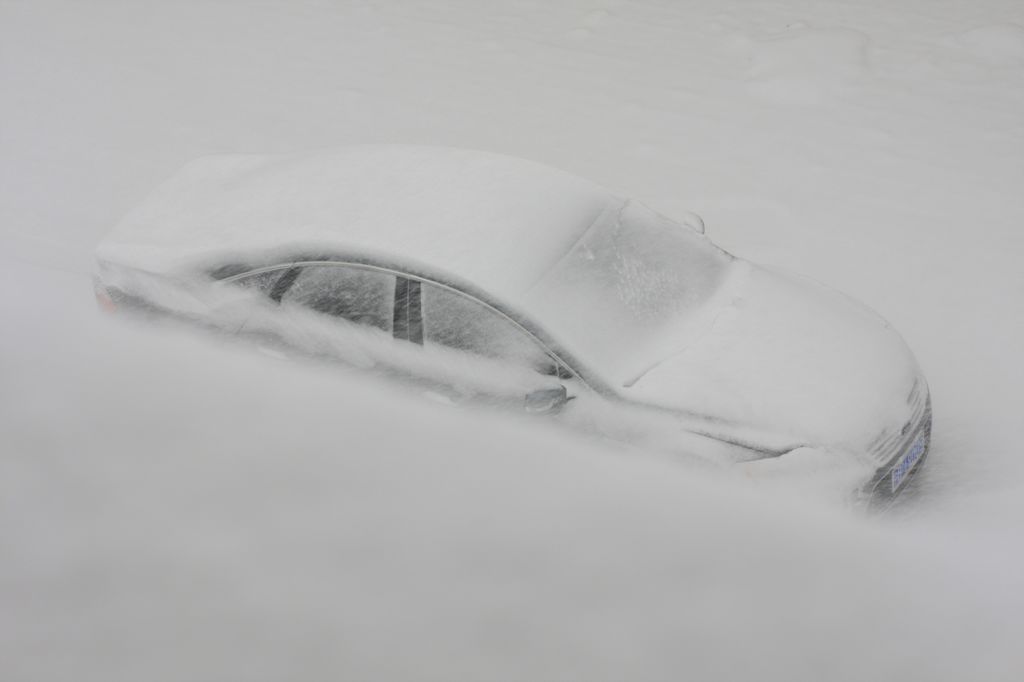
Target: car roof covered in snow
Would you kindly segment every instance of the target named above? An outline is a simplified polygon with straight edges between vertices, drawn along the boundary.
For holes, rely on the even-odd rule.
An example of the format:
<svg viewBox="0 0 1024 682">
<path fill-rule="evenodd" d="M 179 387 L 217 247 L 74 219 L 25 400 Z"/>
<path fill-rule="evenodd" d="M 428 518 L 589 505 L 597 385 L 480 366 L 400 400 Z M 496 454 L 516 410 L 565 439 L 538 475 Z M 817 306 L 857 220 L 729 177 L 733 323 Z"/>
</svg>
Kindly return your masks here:
<svg viewBox="0 0 1024 682">
<path fill-rule="evenodd" d="M 516 299 L 562 257 L 605 209 L 622 202 L 601 188 L 575 176 L 525 160 L 488 153 L 438 147 L 365 145 L 309 154 L 210 156 L 188 163 L 118 224 L 96 252 L 101 261 L 169 275 L 239 259 L 244 262 L 262 253 L 298 251 L 354 254 L 412 264 L 472 282 L 498 296 Z"/>
</svg>

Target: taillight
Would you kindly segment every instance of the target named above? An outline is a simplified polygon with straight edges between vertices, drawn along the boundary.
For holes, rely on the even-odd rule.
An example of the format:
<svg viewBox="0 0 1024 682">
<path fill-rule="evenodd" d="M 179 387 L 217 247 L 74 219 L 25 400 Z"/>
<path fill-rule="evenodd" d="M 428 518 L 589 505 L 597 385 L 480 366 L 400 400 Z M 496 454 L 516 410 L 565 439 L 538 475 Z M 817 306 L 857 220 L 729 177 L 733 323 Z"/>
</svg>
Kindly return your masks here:
<svg viewBox="0 0 1024 682">
<path fill-rule="evenodd" d="M 94 292 L 97 303 L 101 310 L 108 313 L 112 313 L 116 311 L 117 305 L 106 288 L 99 281 L 94 281 Z"/>
</svg>

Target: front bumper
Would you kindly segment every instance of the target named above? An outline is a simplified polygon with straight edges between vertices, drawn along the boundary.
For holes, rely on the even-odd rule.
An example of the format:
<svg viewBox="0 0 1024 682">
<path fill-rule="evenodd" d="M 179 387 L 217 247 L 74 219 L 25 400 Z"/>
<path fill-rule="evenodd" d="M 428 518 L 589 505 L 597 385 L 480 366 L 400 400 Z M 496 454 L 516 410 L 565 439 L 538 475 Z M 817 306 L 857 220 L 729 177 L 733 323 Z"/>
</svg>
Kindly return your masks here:
<svg viewBox="0 0 1024 682">
<path fill-rule="evenodd" d="M 896 443 L 895 452 L 877 471 L 862 491 L 872 507 L 887 507 L 903 492 L 910 486 L 910 482 L 921 469 L 927 457 L 930 447 L 932 419 L 931 399 L 928 395 L 921 415 L 914 426 Z"/>
</svg>

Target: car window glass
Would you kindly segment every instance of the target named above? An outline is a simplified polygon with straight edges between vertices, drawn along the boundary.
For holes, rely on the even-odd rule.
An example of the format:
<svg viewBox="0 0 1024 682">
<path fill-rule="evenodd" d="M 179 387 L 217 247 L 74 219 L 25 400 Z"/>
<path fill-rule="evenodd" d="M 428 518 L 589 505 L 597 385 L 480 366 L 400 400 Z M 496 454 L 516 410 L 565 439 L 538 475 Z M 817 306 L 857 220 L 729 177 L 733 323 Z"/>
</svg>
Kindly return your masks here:
<svg viewBox="0 0 1024 682">
<path fill-rule="evenodd" d="M 653 363 L 675 352 L 672 339 L 677 339 L 733 272 L 733 257 L 690 228 L 680 226 L 632 200 L 615 209 L 606 211 L 579 239 L 569 252 L 531 287 L 525 302 L 532 317 L 588 366 L 602 373 L 609 382 L 625 386 Z"/>
<path fill-rule="evenodd" d="M 263 294 L 269 295 L 275 284 L 288 268 L 277 268 L 275 269 L 241 277 L 231 281 L 235 284 L 258 291 Z"/>
<path fill-rule="evenodd" d="M 380 271 L 343 265 L 312 265 L 303 267 L 283 298 L 282 303 L 295 303 L 324 314 L 342 318 L 355 323 L 376 328 L 390 333 L 392 329 L 395 280 L 393 275 Z"/>
<path fill-rule="evenodd" d="M 555 374 L 557 370 L 554 362 L 539 343 L 510 320 L 482 303 L 442 287 L 424 283 L 422 287 L 423 333 L 425 345 L 436 344 L 486 357 L 510 362 L 548 374 Z"/>
</svg>

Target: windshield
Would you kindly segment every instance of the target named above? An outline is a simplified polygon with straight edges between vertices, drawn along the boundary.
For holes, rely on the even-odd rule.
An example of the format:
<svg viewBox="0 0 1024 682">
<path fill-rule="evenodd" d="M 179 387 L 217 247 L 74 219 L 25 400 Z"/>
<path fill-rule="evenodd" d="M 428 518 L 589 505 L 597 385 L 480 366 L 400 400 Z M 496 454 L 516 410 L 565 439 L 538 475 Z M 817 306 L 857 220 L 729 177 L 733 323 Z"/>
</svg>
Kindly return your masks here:
<svg viewBox="0 0 1024 682">
<path fill-rule="evenodd" d="M 636 202 L 630 201 L 607 209 L 560 261 L 533 286 L 528 294 L 530 311 L 567 349 L 610 383 L 622 385 L 651 360 L 662 359 L 668 353 L 666 331 L 685 327 L 685 322 L 720 286 L 732 257 L 690 228 L 679 225 Z"/>
</svg>

